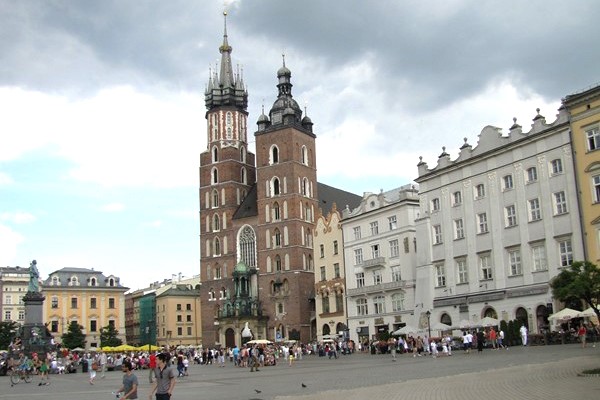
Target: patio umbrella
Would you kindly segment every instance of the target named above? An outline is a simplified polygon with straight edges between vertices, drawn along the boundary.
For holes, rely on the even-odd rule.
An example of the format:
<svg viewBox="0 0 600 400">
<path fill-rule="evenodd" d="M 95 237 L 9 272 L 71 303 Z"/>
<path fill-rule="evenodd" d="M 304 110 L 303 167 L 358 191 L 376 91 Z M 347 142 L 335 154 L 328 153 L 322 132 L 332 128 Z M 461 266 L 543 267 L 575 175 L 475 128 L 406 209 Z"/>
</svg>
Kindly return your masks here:
<svg viewBox="0 0 600 400">
<path fill-rule="evenodd" d="M 264 339 L 254 339 L 256 340 L 251 340 L 246 343 L 248 344 L 272 344 L 272 342 L 268 340 Z"/>
<path fill-rule="evenodd" d="M 78 347 L 75 348 L 70 350 L 73 352 L 84 352 L 85 350 L 85 349 Z"/>
<path fill-rule="evenodd" d="M 149 351 L 157 351 L 161 349 L 159 346 L 154 345 L 150 345 L 146 344 L 147 345 L 142 345 L 137 348 L 140 351 L 145 351 L 149 349 L 151 350 Z"/>
<path fill-rule="evenodd" d="M 101 347 L 101 349 L 103 352 L 112 352 L 114 351 L 114 347 L 110 346 L 105 346 Z"/>
<path fill-rule="evenodd" d="M 491 317 L 484 317 L 477 323 L 479 324 L 483 327 L 489 327 L 498 326 L 499 324 L 499 320 Z"/>
<path fill-rule="evenodd" d="M 445 324 L 441 322 L 437 322 L 432 325 L 431 326 L 431 330 L 442 331 L 447 331 L 452 329 L 452 326 Z"/>
<path fill-rule="evenodd" d="M 392 333 L 394 335 L 399 335 L 412 333 L 416 333 L 420 331 L 420 329 L 414 327 L 409 325 L 407 325 L 397 330 Z"/>
<path fill-rule="evenodd" d="M 549 320 L 563 321 L 567 321 L 573 318 L 575 318 L 579 317 L 580 311 L 574 310 L 569 308 L 565 308 L 565 309 L 553 314 L 548 317 Z"/>
<path fill-rule="evenodd" d="M 474 328 L 482 326 L 481 325 L 472 321 L 468 320 L 461 320 L 456 327 L 458 329 L 467 329 Z"/>
<path fill-rule="evenodd" d="M 589 307 L 589 308 L 583 311 L 579 312 L 578 317 L 586 317 L 588 318 L 593 317 L 597 317 L 597 315 L 592 307 Z"/>
</svg>

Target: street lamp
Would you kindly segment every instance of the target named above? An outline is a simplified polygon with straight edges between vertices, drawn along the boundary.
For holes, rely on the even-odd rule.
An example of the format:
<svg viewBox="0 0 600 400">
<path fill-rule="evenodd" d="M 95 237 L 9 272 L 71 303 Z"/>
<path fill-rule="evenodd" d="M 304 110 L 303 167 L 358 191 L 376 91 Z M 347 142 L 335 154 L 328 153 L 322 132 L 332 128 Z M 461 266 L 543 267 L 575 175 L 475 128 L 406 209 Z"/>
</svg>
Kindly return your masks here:
<svg viewBox="0 0 600 400">
<path fill-rule="evenodd" d="M 431 330 L 430 321 L 431 313 L 429 310 L 425 313 L 427 318 L 428 324 L 428 337 L 430 340 L 431 336 Z"/>
</svg>

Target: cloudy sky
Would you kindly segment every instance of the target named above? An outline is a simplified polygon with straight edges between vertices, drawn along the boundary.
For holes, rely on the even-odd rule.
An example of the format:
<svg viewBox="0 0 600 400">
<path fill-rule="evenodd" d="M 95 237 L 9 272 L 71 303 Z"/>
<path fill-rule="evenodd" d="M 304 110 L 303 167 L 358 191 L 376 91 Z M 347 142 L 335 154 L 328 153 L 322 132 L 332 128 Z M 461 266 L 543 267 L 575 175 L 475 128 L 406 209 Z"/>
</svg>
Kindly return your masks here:
<svg viewBox="0 0 600 400">
<path fill-rule="evenodd" d="M 198 168 L 199 153 L 207 149 L 203 94 L 210 68 L 218 61 L 223 32 L 223 0 L 102 0 L 0 0 L 0 266 L 26 266 L 35 258 L 43 278 L 62 267 L 85 267 L 120 276 L 124 285 L 136 289 L 179 273 L 187 278 L 199 272 Z M 322 1 L 243 0 L 226 2 L 229 40 L 234 64 L 239 64 L 249 91 L 249 125 L 254 127 L 263 103 L 268 111 L 276 97 L 276 73 L 285 52 L 286 65 L 291 68 L 294 98 L 307 109 L 317 135 L 319 181 L 359 194 L 392 189 L 415 180 L 419 155 L 433 168 L 444 145 L 454 159 L 465 137 L 474 145 L 483 126 L 492 125 L 508 130 L 514 116 L 527 131 L 538 107 L 547 120 L 553 122 L 562 97 L 600 82 L 599 1 L 379 0 Z"/>
</svg>

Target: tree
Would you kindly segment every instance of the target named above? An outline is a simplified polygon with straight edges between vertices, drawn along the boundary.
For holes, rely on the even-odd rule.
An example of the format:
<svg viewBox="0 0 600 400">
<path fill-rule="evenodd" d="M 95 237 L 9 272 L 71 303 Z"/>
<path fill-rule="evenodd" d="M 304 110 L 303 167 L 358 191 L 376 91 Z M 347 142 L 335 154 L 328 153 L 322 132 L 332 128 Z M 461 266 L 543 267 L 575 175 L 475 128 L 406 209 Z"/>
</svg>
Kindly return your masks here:
<svg viewBox="0 0 600 400">
<path fill-rule="evenodd" d="M 588 306 L 592 308 L 600 319 L 600 309 L 598 308 L 600 304 L 600 270 L 598 266 L 588 261 L 578 261 L 572 263 L 571 266 L 566 268 L 551 281 L 550 284 L 554 297 L 563 302 L 567 303 L 575 300 L 579 301 L 583 300 Z"/>
<path fill-rule="evenodd" d="M 14 321 L 4 321 L 0 322 L 0 349 L 7 349 L 14 338 L 19 327 L 19 324 Z"/>
<path fill-rule="evenodd" d="M 62 346 L 69 349 L 77 348 L 78 347 L 85 348 L 85 342 L 86 344 L 85 336 L 82 331 L 84 326 L 79 325 L 76 321 L 72 321 L 68 326 L 67 333 L 62 335 Z"/>
<path fill-rule="evenodd" d="M 105 327 L 101 328 L 100 333 L 100 347 L 109 346 L 114 347 L 118 346 L 122 344 L 122 340 L 118 336 L 118 330 L 116 330 L 114 326 L 109 324 Z"/>
</svg>

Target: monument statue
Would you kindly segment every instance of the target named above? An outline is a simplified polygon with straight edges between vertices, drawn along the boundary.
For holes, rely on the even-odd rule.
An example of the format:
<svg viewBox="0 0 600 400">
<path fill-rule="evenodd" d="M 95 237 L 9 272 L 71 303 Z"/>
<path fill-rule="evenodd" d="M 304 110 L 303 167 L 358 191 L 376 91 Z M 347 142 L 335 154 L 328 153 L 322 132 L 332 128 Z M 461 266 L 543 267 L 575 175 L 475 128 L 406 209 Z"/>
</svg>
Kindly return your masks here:
<svg viewBox="0 0 600 400">
<path fill-rule="evenodd" d="M 37 262 L 34 259 L 30 264 L 30 278 L 28 288 L 28 292 L 32 292 L 35 293 L 39 292 L 39 272 L 36 266 Z"/>
</svg>

